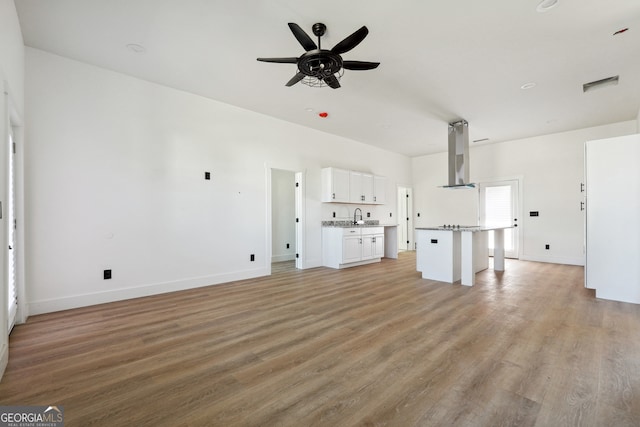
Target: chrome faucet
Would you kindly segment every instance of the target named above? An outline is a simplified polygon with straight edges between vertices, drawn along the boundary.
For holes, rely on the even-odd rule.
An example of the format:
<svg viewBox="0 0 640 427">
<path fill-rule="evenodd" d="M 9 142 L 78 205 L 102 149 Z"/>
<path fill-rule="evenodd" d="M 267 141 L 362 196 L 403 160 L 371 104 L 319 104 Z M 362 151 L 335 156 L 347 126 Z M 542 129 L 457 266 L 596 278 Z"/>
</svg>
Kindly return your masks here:
<svg viewBox="0 0 640 427">
<path fill-rule="evenodd" d="M 354 208 L 354 218 L 353 223 L 356 224 L 357 224 L 357 211 L 360 211 L 360 220 L 362 220 L 363 219 L 362 214 L 362 212 L 360 208 L 356 208 L 355 210 Z"/>
</svg>

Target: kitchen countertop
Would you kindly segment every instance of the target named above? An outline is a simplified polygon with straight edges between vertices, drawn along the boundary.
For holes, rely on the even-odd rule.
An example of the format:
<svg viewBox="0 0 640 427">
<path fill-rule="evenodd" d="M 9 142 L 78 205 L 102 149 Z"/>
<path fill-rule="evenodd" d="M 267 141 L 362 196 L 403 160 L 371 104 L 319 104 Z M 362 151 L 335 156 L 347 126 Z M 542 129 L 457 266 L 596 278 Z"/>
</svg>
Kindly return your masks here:
<svg viewBox="0 0 640 427">
<path fill-rule="evenodd" d="M 378 220 L 365 220 L 365 224 L 354 224 L 353 221 L 341 220 L 337 220 L 333 221 L 322 221 L 322 227 L 347 228 L 356 227 L 360 228 L 373 227 L 394 227 L 399 225 L 397 224 L 380 224 Z"/>
<path fill-rule="evenodd" d="M 435 227 L 416 227 L 415 230 L 425 230 L 448 231 L 457 231 L 478 232 L 487 231 L 512 228 L 512 226 L 495 227 L 473 226 L 449 226 L 451 227 L 443 226 L 437 226 Z"/>
</svg>

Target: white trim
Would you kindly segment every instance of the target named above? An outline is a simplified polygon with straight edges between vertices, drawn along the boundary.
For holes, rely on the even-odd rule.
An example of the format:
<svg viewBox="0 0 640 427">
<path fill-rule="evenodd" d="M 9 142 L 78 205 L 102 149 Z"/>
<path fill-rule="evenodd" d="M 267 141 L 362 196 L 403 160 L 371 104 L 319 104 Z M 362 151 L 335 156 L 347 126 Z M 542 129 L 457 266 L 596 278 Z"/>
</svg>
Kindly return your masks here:
<svg viewBox="0 0 640 427">
<path fill-rule="evenodd" d="M 0 379 L 8 363 L 9 353 L 9 347 L 8 343 L 9 337 L 7 329 L 8 315 L 8 307 L 6 299 L 7 293 L 7 277 L 6 273 L 7 263 L 7 253 L 6 255 L 7 242 L 5 236 L 7 232 L 0 231 L 0 243 L 4 249 L 0 252 L 2 255 L 0 273 L 0 354 Z M 1 84 L 2 92 L 4 95 L 0 101 L 0 139 L 2 143 L 0 150 L 5 150 L 8 146 L 6 139 L 9 134 L 7 126 L 10 126 L 9 113 L 9 96 L 6 82 L 2 81 Z M 0 226 L 5 227 L 5 212 L 7 208 L 6 197 L 6 188 L 4 184 L 4 180 L 0 178 L 0 198 L 3 204 L 2 209 L 3 219 L 0 223 Z M 5 156 L 0 152 L 0 160 L 5 160 Z M 8 169 L 5 164 L 0 162 L 4 170 Z"/>
<path fill-rule="evenodd" d="M 262 268 L 252 270 L 235 272 L 209 276 L 198 277 L 182 280 L 143 285 L 133 288 L 127 288 L 108 291 L 35 301 L 29 302 L 29 310 L 34 315 L 118 301 L 166 293 L 222 284 L 235 281 L 256 278 L 270 275 L 267 269 Z"/>
<path fill-rule="evenodd" d="M 310 268 L 308 260 L 306 258 L 307 252 L 306 247 L 306 170 L 299 172 L 295 172 L 294 177 L 295 182 L 300 186 L 296 188 L 295 197 L 295 215 L 299 222 L 296 225 L 296 234 L 295 232 L 296 246 L 295 250 L 299 257 L 296 260 L 296 268 L 301 269 Z"/>
<path fill-rule="evenodd" d="M 24 128 L 19 126 L 20 121 L 13 123 L 14 139 L 16 143 L 15 165 L 15 213 L 17 221 L 16 258 L 16 287 L 18 302 L 16 324 L 22 324 L 26 322 L 29 315 L 27 300 L 25 262 L 26 243 L 25 232 L 25 218 L 26 218 L 24 206 L 24 159 L 25 155 L 24 138 Z"/>
<path fill-rule="evenodd" d="M 585 265 L 584 257 L 568 257 L 546 256 L 529 256 L 524 254 L 518 259 L 525 261 L 541 262 L 546 263 L 561 264 L 581 266 Z"/>
<path fill-rule="evenodd" d="M 304 250 L 305 234 L 304 224 L 305 198 L 304 184 L 305 172 L 293 172 L 288 169 L 278 168 L 274 168 L 265 162 L 266 186 L 266 251 L 268 263 L 269 276 L 271 273 L 271 262 L 279 262 L 283 261 L 296 260 L 296 268 L 302 269 L 306 268 L 304 258 L 306 251 Z M 295 252 L 299 254 L 298 260 L 295 258 L 295 254 L 289 255 L 273 255 L 273 245 L 272 192 L 272 169 L 276 169 L 293 173 L 295 182 L 299 182 L 299 193 L 295 191 L 295 216 L 299 218 L 299 226 L 296 225 L 295 246 Z"/>
<path fill-rule="evenodd" d="M 290 261 L 295 260 L 295 254 L 286 254 L 282 255 L 273 255 L 271 258 L 272 262 L 279 262 Z"/>
<path fill-rule="evenodd" d="M 265 263 L 264 268 L 268 271 L 267 275 L 271 275 L 272 251 L 272 231 L 273 227 L 272 220 L 272 168 L 265 162 L 264 166 L 265 166 L 266 201 L 265 224 L 266 237 L 265 242 Z"/>
</svg>

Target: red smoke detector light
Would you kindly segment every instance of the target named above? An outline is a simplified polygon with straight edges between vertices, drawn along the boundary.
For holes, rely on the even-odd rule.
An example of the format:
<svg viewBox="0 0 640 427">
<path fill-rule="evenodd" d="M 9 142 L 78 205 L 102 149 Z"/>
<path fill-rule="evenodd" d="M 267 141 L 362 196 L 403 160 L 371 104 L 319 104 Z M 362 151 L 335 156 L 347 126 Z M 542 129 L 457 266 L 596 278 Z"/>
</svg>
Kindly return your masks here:
<svg viewBox="0 0 640 427">
<path fill-rule="evenodd" d="M 319 115 L 321 118 L 324 118 L 328 117 L 328 113 L 326 112 L 320 112 Z"/>
</svg>

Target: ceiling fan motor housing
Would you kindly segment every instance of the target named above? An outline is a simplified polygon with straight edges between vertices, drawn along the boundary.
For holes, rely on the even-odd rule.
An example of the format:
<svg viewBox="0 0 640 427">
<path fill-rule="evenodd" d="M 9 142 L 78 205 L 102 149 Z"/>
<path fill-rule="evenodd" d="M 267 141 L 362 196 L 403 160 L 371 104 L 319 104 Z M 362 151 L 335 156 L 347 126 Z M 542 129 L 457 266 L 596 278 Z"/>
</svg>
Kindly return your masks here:
<svg viewBox="0 0 640 427">
<path fill-rule="evenodd" d="M 298 68 L 300 72 L 308 76 L 320 78 L 320 79 L 339 72 L 343 65 L 343 61 L 340 55 L 334 53 L 329 50 L 312 50 L 302 55 L 298 61 Z"/>
</svg>

